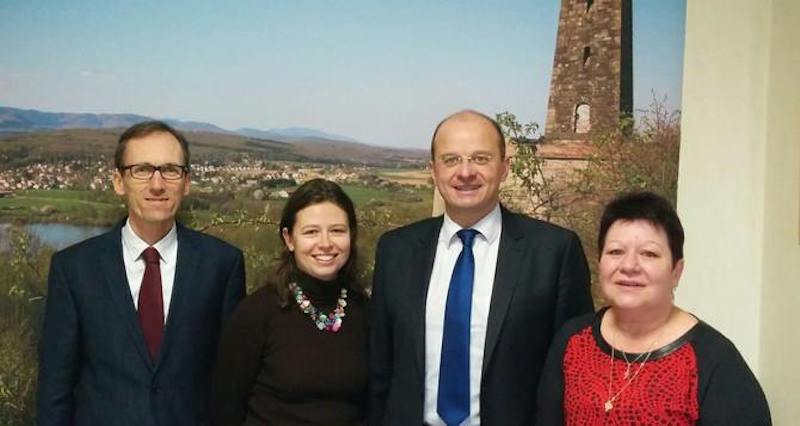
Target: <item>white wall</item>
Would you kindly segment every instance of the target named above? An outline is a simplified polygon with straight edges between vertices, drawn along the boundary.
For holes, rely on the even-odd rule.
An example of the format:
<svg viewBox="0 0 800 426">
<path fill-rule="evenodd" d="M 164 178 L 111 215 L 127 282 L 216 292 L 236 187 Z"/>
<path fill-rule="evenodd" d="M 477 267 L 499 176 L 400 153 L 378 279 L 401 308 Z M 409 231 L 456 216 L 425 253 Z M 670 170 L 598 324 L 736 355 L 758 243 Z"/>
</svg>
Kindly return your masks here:
<svg viewBox="0 0 800 426">
<path fill-rule="evenodd" d="M 716 327 L 735 342 L 752 367 L 758 366 L 759 348 L 758 333 L 759 329 L 764 225 L 764 179 L 766 111 L 769 10 L 763 0 L 689 0 L 687 6 L 682 117 L 682 134 L 678 191 L 678 207 L 686 232 L 686 268 L 676 301 Z"/>
<path fill-rule="evenodd" d="M 770 400 L 776 425 L 800 424 L 800 319 L 797 314 L 800 310 L 800 0 L 773 0 L 770 33 L 770 52 L 767 96 L 764 221 L 763 278 L 759 376 Z"/>
<path fill-rule="evenodd" d="M 800 2 L 793 0 L 688 0 L 685 47 L 682 132 L 678 198 L 678 209 L 686 230 L 686 270 L 677 297 L 678 304 L 690 310 L 723 332 L 737 345 L 766 390 L 776 425 L 793 424 L 800 415 L 800 331 L 796 310 L 800 311 L 800 148 L 800 52 Z"/>
</svg>

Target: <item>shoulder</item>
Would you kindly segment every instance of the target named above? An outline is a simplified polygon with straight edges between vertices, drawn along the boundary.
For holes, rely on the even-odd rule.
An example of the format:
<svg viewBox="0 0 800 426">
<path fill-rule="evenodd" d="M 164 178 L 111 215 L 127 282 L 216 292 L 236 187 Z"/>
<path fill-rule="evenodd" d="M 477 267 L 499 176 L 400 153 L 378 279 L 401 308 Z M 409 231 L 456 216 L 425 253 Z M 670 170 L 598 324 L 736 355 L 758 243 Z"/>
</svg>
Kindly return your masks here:
<svg viewBox="0 0 800 426">
<path fill-rule="evenodd" d="M 560 241 L 567 241 L 578 237 L 573 231 L 552 223 L 537 219 L 518 213 L 512 212 L 503 207 L 502 212 L 503 227 L 505 231 L 507 229 L 511 232 L 519 232 L 529 234 L 536 234 L 538 238 L 542 238 Z"/>
<path fill-rule="evenodd" d="M 248 322 L 262 322 L 266 321 L 268 317 L 281 310 L 275 290 L 271 285 L 267 284 L 258 289 L 241 300 L 236 307 L 231 315 L 231 322 L 238 322 L 244 321 Z"/>
<path fill-rule="evenodd" d="M 591 336 L 593 326 L 599 319 L 603 312 L 589 313 L 575 317 L 567 321 L 557 332 L 554 336 L 548 351 L 548 362 L 552 367 L 560 370 L 561 360 L 567 355 L 567 351 L 571 341 L 578 336 L 584 336 L 586 332 Z"/>
<path fill-rule="evenodd" d="M 99 253 L 106 253 L 115 245 L 121 245 L 120 227 L 115 227 L 109 231 L 74 244 L 55 253 L 52 258 L 52 262 L 56 264 L 64 263 L 71 264 L 85 260 L 95 261 Z"/>
<path fill-rule="evenodd" d="M 701 320 L 691 331 L 692 335 L 690 341 L 695 354 L 698 373 L 702 387 L 712 381 L 717 381 L 719 377 L 725 376 L 727 380 L 755 382 L 756 380 L 745 360 L 734 344 L 719 331 Z"/>
<path fill-rule="evenodd" d="M 708 384 L 712 380 L 717 381 L 719 376 L 727 376 L 729 380 L 737 381 L 741 380 L 747 383 L 753 383 L 758 382 L 746 361 L 733 342 L 709 324 L 700 320 L 692 331 L 691 345 L 694 352 L 701 386 Z"/>
<path fill-rule="evenodd" d="M 178 234 L 179 242 L 182 240 L 193 244 L 201 250 L 205 250 L 214 251 L 216 255 L 230 256 L 233 257 L 242 255 L 241 250 L 227 242 L 214 236 L 190 229 L 178 223 Z"/>
<path fill-rule="evenodd" d="M 692 331 L 693 334 L 691 340 L 693 347 L 694 347 L 698 357 L 707 357 L 711 360 L 721 356 L 729 356 L 741 357 L 734 344 L 720 332 L 710 325 L 702 320 L 697 320 L 699 321 Z"/>
<path fill-rule="evenodd" d="M 568 341 L 573 336 L 588 328 L 593 326 L 599 319 L 603 312 L 591 312 L 572 318 L 565 323 L 564 324 L 555 335 L 554 341 L 562 340 L 564 342 Z"/>
<path fill-rule="evenodd" d="M 273 289 L 266 287 L 262 287 L 246 297 L 239 302 L 225 321 L 221 335 L 220 348 L 227 348 L 225 352 L 246 352 L 248 348 L 261 347 L 267 338 L 269 327 L 280 310 Z"/>
</svg>

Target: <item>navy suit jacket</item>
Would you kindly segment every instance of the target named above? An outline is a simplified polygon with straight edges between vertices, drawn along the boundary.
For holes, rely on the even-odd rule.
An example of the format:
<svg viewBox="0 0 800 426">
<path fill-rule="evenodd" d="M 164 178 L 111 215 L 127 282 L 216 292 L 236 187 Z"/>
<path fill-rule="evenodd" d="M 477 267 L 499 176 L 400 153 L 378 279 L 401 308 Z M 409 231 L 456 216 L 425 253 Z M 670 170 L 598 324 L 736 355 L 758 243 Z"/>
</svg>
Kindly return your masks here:
<svg viewBox="0 0 800 426">
<path fill-rule="evenodd" d="M 40 365 L 37 401 L 37 420 L 39 425 L 129 425 L 133 426 L 200 425 L 206 423 L 210 378 L 222 323 L 245 293 L 243 256 L 240 250 L 220 240 L 177 225 L 178 250 L 173 290 L 162 343 L 157 360 L 150 360 L 129 288 L 123 261 L 120 224 L 109 232 L 77 244 L 55 254 L 51 262 L 43 329 L 39 347 Z"/>
<path fill-rule="evenodd" d="M 525 425 L 534 423 L 537 385 L 547 351 L 555 333 L 569 318 L 592 311 L 589 271 L 580 241 L 573 232 L 502 209 L 502 229 L 488 319 L 480 388 L 480 416 L 482 425 Z M 443 217 L 435 217 L 383 234 L 378 244 L 373 282 L 370 348 L 370 425 L 422 425 L 423 419 L 425 383 L 425 312 L 427 292 Z"/>
</svg>

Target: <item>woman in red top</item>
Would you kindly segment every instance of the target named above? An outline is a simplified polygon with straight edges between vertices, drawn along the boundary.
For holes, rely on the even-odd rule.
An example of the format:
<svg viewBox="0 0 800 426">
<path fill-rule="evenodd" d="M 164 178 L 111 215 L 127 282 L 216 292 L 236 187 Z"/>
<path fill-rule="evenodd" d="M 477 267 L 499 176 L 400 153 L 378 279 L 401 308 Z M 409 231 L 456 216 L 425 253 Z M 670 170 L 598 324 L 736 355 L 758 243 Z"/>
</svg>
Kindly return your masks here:
<svg viewBox="0 0 800 426">
<path fill-rule="evenodd" d="M 601 220 L 598 243 L 600 249 L 599 272 L 600 289 L 609 305 L 596 313 L 574 319 L 566 324 L 555 338 L 542 374 L 538 395 L 537 424 L 544 425 L 771 425 L 766 399 L 756 379 L 733 344 L 721 334 L 698 318 L 674 305 L 673 294 L 684 268 L 683 251 L 684 234 L 680 221 L 670 203 L 658 195 L 644 192 L 625 195 L 607 205 Z"/>
</svg>

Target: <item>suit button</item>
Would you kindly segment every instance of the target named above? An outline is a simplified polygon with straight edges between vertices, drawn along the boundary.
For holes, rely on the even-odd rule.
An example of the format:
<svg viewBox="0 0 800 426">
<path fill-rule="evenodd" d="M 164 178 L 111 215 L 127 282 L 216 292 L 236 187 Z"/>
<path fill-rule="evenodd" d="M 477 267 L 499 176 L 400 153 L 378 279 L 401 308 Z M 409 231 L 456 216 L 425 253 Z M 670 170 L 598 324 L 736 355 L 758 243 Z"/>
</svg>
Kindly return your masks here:
<svg viewBox="0 0 800 426">
<path fill-rule="evenodd" d="M 163 390 L 162 386 L 158 385 L 153 385 L 151 388 L 152 393 L 158 394 L 162 392 Z"/>
</svg>

